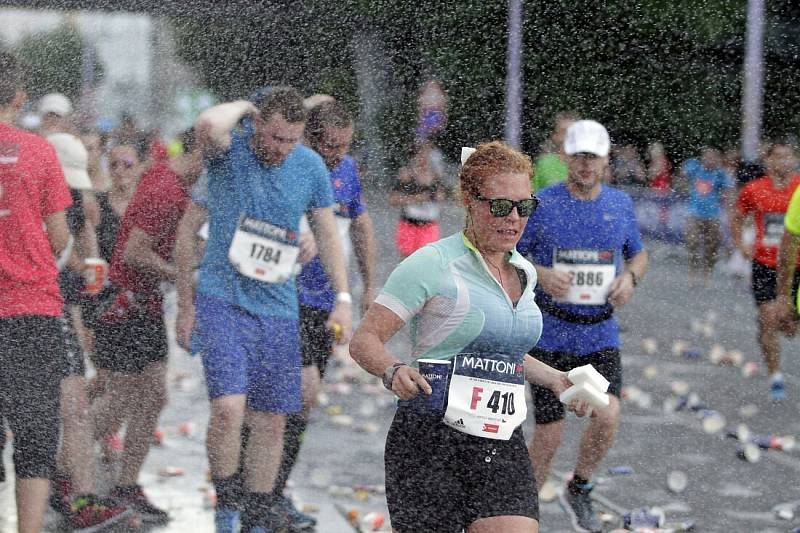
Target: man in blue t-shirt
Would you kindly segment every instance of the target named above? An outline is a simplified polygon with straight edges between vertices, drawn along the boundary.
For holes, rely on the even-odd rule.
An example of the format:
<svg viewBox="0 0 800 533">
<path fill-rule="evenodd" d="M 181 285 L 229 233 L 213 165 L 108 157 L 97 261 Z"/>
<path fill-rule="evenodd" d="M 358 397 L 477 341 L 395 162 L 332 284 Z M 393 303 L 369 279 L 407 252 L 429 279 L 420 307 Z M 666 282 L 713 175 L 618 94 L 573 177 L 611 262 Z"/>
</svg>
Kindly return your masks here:
<svg viewBox="0 0 800 533">
<path fill-rule="evenodd" d="M 619 350 L 619 327 L 613 315 L 614 309 L 628 302 L 647 267 L 647 254 L 643 248 L 631 198 L 626 193 L 601 184 L 608 163 L 609 139 L 606 129 L 595 121 L 581 119 L 567 129 L 564 149 L 569 172 L 566 181 L 540 191 L 540 205 L 529 220 L 517 248 L 535 264 L 538 276 L 536 300 L 543 313 L 543 334 L 531 356 L 564 372 L 590 363 L 610 382 L 610 406 L 596 412 L 582 438 L 573 478 L 560 498 L 576 529 L 583 531 L 601 531 L 602 525 L 593 511 L 590 496 L 592 488 L 591 477 L 613 443 L 619 420 L 622 373 Z M 540 488 L 547 479 L 552 461 L 559 446 L 563 429 L 564 407 L 549 389 L 533 386 L 536 429 L 529 448 L 536 479 Z"/>
<path fill-rule="evenodd" d="M 275 88 L 256 106 L 247 101 L 219 105 L 201 114 L 197 124 L 198 135 L 207 157 L 209 236 L 200 268 L 195 301 L 196 336 L 201 348 L 211 406 L 207 438 L 208 460 L 217 495 L 216 521 L 220 527 L 226 527 L 241 501 L 236 474 L 239 466 L 240 432 L 246 412 L 250 436 L 244 463 L 245 498 L 242 513 L 242 531 L 277 529 L 286 525 L 285 515 L 277 510 L 273 489 L 281 458 L 285 417 L 301 409 L 298 303 L 295 277 L 298 264 L 300 219 L 307 213 L 319 247 L 320 256 L 336 294 L 328 325 L 338 324 L 346 341 L 351 329 L 351 297 L 348 291 L 344 258 L 333 212 L 329 174 L 320 156 L 300 143 L 306 119 L 301 96 L 292 88 Z"/>
<path fill-rule="evenodd" d="M 692 285 L 699 279 L 707 285 L 716 262 L 721 241 L 721 226 L 720 221 L 723 211 L 723 205 L 731 205 L 732 199 L 733 181 L 722 168 L 722 157 L 720 151 L 714 148 L 707 147 L 702 150 L 701 159 L 688 159 L 682 167 L 681 178 L 685 183 L 689 196 L 687 207 L 689 212 L 686 233 L 686 244 L 689 255 L 689 281 Z"/>
</svg>

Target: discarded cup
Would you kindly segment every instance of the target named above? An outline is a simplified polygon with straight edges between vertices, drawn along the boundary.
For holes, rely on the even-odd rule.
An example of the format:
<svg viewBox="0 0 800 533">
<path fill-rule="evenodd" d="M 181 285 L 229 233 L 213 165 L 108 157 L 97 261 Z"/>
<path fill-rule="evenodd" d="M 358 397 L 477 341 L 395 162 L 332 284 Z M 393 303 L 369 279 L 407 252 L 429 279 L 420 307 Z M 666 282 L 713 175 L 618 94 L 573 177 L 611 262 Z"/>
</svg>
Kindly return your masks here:
<svg viewBox="0 0 800 533">
<path fill-rule="evenodd" d="M 776 517 L 781 520 L 790 521 L 794 519 L 795 515 L 796 505 L 792 503 L 783 503 L 773 507 L 773 511 Z"/>
<path fill-rule="evenodd" d="M 681 356 L 686 348 L 689 346 L 687 342 L 682 340 L 677 340 L 673 342 L 672 348 L 672 352 L 674 356 Z"/>
<path fill-rule="evenodd" d="M 363 527 L 368 531 L 377 531 L 383 526 L 385 522 L 385 518 L 383 514 L 378 512 L 370 512 L 365 515 L 361 520 L 362 529 Z"/>
<path fill-rule="evenodd" d="M 758 446 L 751 443 L 747 443 L 737 448 L 737 457 L 750 463 L 755 463 L 760 460 L 761 452 Z"/>
<path fill-rule="evenodd" d="M 649 380 L 651 380 L 655 378 L 658 374 L 658 369 L 655 365 L 646 366 L 643 372 L 645 378 Z"/>
<path fill-rule="evenodd" d="M 658 344 L 656 340 L 652 338 L 644 338 L 642 341 L 642 348 L 646 355 L 654 355 L 658 348 Z"/>
<path fill-rule="evenodd" d="M 739 408 L 739 415 L 744 418 L 751 418 L 758 414 L 759 409 L 756 405 L 752 404 L 747 404 Z"/>
<path fill-rule="evenodd" d="M 626 465 L 610 467 L 609 466 L 608 471 L 609 475 L 616 476 L 633 475 L 635 472 L 632 466 Z"/>
<path fill-rule="evenodd" d="M 674 394 L 679 396 L 687 394 L 689 391 L 689 384 L 684 381 L 674 381 L 671 385 L 671 390 Z"/>
<path fill-rule="evenodd" d="M 539 492 L 539 500 L 543 502 L 551 502 L 555 500 L 558 494 L 558 486 L 550 480 L 546 480 L 544 484 Z"/>
<path fill-rule="evenodd" d="M 623 527 L 627 529 L 646 528 L 657 528 L 663 526 L 665 519 L 665 515 L 662 509 L 654 508 L 641 508 L 628 512 L 623 515 Z"/>
<path fill-rule="evenodd" d="M 686 488 L 688 484 L 688 477 L 686 473 L 678 470 L 675 470 L 668 473 L 667 478 L 667 485 L 669 490 L 675 494 L 679 494 L 683 492 Z"/>
<path fill-rule="evenodd" d="M 712 413 L 702 419 L 702 423 L 703 431 L 708 434 L 715 434 L 721 431 L 725 426 L 726 421 L 724 417 L 720 414 L 716 412 L 710 412 Z"/>
<path fill-rule="evenodd" d="M 721 344 L 715 344 L 710 347 L 708 354 L 708 357 L 711 362 L 715 364 L 720 364 L 720 363 L 726 355 L 726 350 Z"/>
<path fill-rule="evenodd" d="M 753 361 L 749 361 L 742 366 L 742 376 L 747 378 L 751 378 L 759 374 L 760 371 L 758 363 Z"/>
</svg>

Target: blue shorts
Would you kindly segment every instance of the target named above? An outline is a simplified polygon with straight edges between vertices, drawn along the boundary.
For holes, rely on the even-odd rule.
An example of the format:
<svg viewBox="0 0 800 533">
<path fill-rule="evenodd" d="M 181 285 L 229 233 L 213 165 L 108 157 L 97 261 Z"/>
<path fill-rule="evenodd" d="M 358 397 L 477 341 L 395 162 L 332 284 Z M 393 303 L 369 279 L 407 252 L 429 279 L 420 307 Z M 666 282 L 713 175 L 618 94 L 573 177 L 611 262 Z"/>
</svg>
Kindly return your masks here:
<svg viewBox="0 0 800 533">
<path fill-rule="evenodd" d="M 196 340 L 201 352 L 209 397 L 213 399 L 224 396 L 246 394 L 248 408 L 254 410 L 290 414 L 299 412 L 301 408 L 301 363 L 299 329 L 298 320 L 253 315 L 242 308 L 219 298 L 196 294 Z"/>
</svg>

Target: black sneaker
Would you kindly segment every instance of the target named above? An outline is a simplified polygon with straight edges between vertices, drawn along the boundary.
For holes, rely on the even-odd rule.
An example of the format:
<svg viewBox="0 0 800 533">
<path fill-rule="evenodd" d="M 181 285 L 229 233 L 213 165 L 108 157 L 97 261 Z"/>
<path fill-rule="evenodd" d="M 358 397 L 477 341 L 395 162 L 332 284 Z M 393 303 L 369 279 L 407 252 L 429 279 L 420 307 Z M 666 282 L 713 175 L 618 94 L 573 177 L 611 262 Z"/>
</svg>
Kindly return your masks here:
<svg viewBox="0 0 800 533">
<path fill-rule="evenodd" d="M 122 505 L 131 509 L 139 515 L 144 523 L 156 525 L 162 525 L 168 523 L 170 519 L 169 513 L 155 506 L 150 502 L 140 486 L 138 485 L 132 487 L 115 487 L 109 495 L 116 500 Z"/>
<path fill-rule="evenodd" d="M 276 497 L 275 503 L 278 508 L 282 509 L 283 513 L 288 517 L 291 529 L 298 531 L 313 529 L 316 525 L 317 521 L 314 517 L 308 514 L 304 513 L 297 509 L 291 499 L 281 495 Z"/>
<path fill-rule="evenodd" d="M 293 528 L 286 510 L 280 502 L 276 501 L 274 505 L 267 512 L 260 516 L 256 517 L 249 517 L 245 516 L 242 523 L 242 533 L 287 533 L 299 530 Z M 249 523 L 248 517 L 251 520 L 255 519 L 253 523 Z"/>
<path fill-rule="evenodd" d="M 576 532 L 583 533 L 602 533 L 602 524 L 593 509 L 591 498 L 590 496 L 593 486 L 591 485 L 580 487 L 568 487 L 559 492 L 559 501 L 562 507 L 570 518 L 573 527 Z"/>
</svg>

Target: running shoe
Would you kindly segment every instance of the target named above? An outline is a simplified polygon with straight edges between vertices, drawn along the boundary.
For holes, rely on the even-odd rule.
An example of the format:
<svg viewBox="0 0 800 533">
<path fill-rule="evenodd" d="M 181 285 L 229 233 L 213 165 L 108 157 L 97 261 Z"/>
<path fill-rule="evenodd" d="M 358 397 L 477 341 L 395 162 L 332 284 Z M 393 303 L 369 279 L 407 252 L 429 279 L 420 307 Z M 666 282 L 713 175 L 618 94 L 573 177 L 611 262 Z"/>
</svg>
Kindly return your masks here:
<svg viewBox="0 0 800 533">
<path fill-rule="evenodd" d="M 215 509 L 215 533 L 239 533 L 241 526 L 241 514 L 238 509 L 228 508 L 218 508 Z"/>
<path fill-rule="evenodd" d="M 306 530 L 314 528 L 317 522 L 316 518 L 297 509 L 291 499 L 281 495 L 276 497 L 276 504 L 288 517 L 291 528 L 298 531 L 302 530 Z"/>
<path fill-rule="evenodd" d="M 90 533 L 99 531 L 133 514 L 133 511 L 113 500 L 100 498 L 91 494 L 77 497 L 71 507 L 71 515 L 68 520 L 73 533 Z"/>
<path fill-rule="evenodd" d="M 111 493 L 111 497 L 117 500 L 122 504 L 130 508 L 139 515 L 144 523 L 156 525 L 163 525 L 170 521 L 169 513 L 155 506 L 150 502 L 140 486 L 137 485 L 133 487 L 115 487 Z"/>
<path fill-rule="evenodd" d="M 56 473 L 51 482 L 51 488 L 49 498 L 49 503 L 52 509 L 64 517 L 69 518 L 71 514 L 71 505 L 73 497 L 73 487 L 70 478 L 66 475 L 62 473 Z"/>
<path fill-rule="evenodd" d="M 772 401 L 777 402 L 783 401 L 786 395 L 785 390 L 785 385 L 783 377 L 772 378 L 770 385 L 770 394 Z"/>
<path fill-rule="evenodd" d="M 574 531 L 581 533 L 602 533 L 602 524 L 593 509 L 591 498 L 591 492 L 593 488 L 591 484 L 587 486 L 572 488 L 568 487 L 559 491 L 559 502 L 564 510 L 570 518 Z"/>
<path fill-rule="evenodd" d="M 281 533 L 298 531 L 292 527 L 288 515 L 281 504 L 276 502 L 264 516 L 259 517 L 249 529 L 243 529 L 242 533 Z"/>
</svg>

